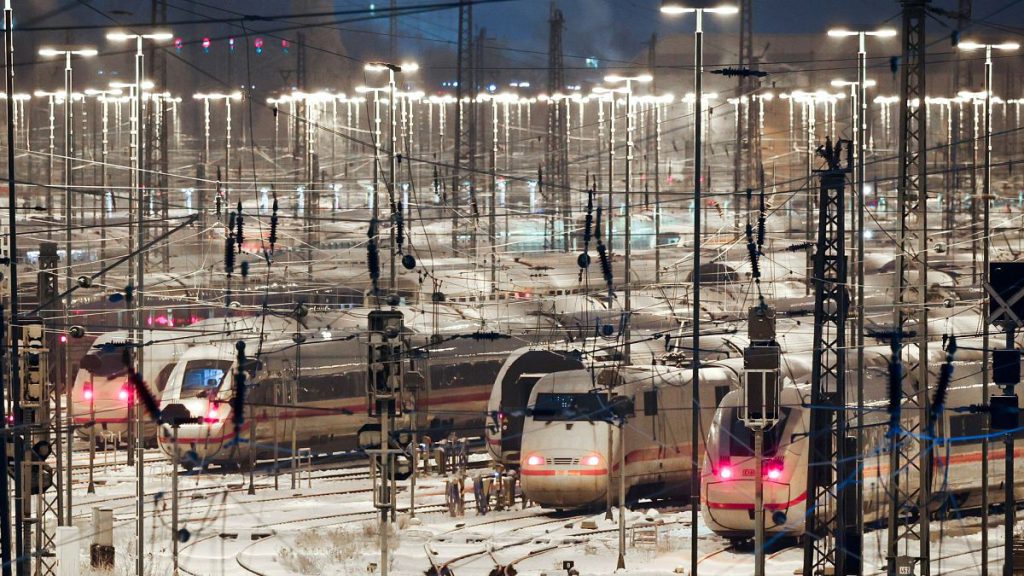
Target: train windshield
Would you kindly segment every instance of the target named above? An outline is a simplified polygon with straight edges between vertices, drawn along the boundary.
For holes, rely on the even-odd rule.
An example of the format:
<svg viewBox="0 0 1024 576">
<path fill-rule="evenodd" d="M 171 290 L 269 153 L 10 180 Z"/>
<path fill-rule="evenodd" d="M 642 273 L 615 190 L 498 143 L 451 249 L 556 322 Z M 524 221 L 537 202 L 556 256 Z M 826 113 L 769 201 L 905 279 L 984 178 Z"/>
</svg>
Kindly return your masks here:
<svg viewBox="0 0 1024 576">
<path fill-rule="evenodd" d="M 740 413 L 740 407 L 723 407 L 721 442 L 724 448 L 723 453 L 730 456 L 745 457 L 754 457 L 754 441 L 753 432 L 739 419 Z M 763 454 L 765 458 L 770 458 L 775 456 L 782 439 L 782 434 L 786 426 L 791 410 L 790 408 L 781 408 L 779 421 L 769 429 L 764 432 Z"/>
<path fill-rule="evenodd" d="M 231 371 L 232 361 L 228 360 L 192 360 L 187 362 L 184 372 L 180 396 L 182 398 L 191 398 L 204 395 L 208 392 L 218 390 L 224 378 Z"/>
<path fill-rule="evenodd" d="M 532 416 L 535 421 L 603 421 L 608 420 L 608 395 L 604 393 L 538 393 L 532 412 Z"/>
</svg>

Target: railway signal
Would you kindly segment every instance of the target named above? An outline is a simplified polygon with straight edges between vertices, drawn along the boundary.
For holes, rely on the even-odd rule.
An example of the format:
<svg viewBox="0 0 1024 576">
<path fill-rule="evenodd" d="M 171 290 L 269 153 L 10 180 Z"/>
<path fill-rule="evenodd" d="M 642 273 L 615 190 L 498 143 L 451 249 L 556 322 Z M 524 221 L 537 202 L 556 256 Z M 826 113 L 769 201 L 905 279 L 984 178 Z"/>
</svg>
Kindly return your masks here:
<svg viewBox="0 0 1024 576">
<path fill-rule="evenodd" d="M 763 475 L 764 432 L 772 428 L 779 421 L 779 397 L 780 393 L 779 374 L 781 355 L 780 347 L 775 340 L 775 309 L 762 303 L 748 310 L 748 336 L 752 344 L 744 350 L 744 402 L 742 406 L 741 419 L 752 432 L 754 440 L 755 484 L 755 576 L 765 576 L 765 549 Z"/>
<path fill-rule="evenodd" d="M 367 340 L 368 350 L 366 387 L 368 415 L 377 419 L 379 449 L 368 451 L 372 455 L 374 507 L 381 511 L 379 531 L 381 555 L 381 576 L 387 576 L 389 567 L 388 541 L 389 521 L 395 514 L 395 484 L 399 477 L 411 475 L 412 468 L 407 459 L 403 465 L 394 458 L 399 451 L 392 450 L 389 442 L 384 442 L 383 438 L 390 438 L 395 418 L 402 414 L 402 403 L 404 388 L 404 342 L 403 338 L 404 316 L 400 310 L 372 310 L 368 316 L 368 331 Z M 372 436 L 371 430 L 367 430 L 364 434 Z"/>
</svg>

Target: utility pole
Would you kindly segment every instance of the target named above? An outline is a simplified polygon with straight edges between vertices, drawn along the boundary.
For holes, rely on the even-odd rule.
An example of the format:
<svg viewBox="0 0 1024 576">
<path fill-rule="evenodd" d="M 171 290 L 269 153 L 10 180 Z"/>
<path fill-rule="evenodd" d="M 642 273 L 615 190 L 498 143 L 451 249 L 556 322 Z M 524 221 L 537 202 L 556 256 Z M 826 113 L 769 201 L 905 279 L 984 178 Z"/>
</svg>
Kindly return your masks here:
<svg viewBox="0 0 1024 576">
<path fill-rule="evenodd" d="M 564 28 L 564 16 L 561 10 L 557 9 L 553 0 L 550 7 L 547 94 L 547 115 L 546 148 L 544 169 L 545 179 L 545 227 L 548 231 L 548 245 L 552 250 L 556 245 L 556 225 L 565 215 L 566 207 L 562 204 L 565 198 L 568 145 L 566 137 L 567 120 L 566 115 L 567 108 L 563 106 L 562 99 L 565 86 L 562 39 Z M 563 249 L 568 250 L 568 244 L 564 243 Z"/>
<path fill-rule="evenodd" d="M 380 512 L 379 520 L 380 576 L 387 576 L 390 566 L 389 535 L 395 504 L 395 491 L 392 487 L 396 477 L 397 451 L 391 449 L 391 440 L 396 417 L 401 417 L 404 394 L 404 368 L 403 313 L 395 310 L 374 310 L 369 313 L 367 340 L 368 345 L 367 382 L 368 415 L 377 421 L 375 428 L 364 426 L 359 435 L 375 431 L 378 438 L 377 447 L 365 449 L 372 457 L 371 472 L 373 483 L 374 505 Z M 360 439 L 360 446 L 369 444 Z"/>
<path fill-rule="evenodd" d="M 749 187 L 751 168 L 751 130 L 750 117 L 755 107 L 751 97 L 753 81 L 749 75 L 742 74 L 738 76 L 736 92 L 737 105 L 736 106 L 733 185 L 734 183 L 733 200 L 734 224 L 738 230 L 741 222 L 740 207 L 745 188 Z M 739 68 L 749 70 L 753 68 L 752 46 L 753 26 L 753 0 L 740 0 Z"/>
<path fill-rule="evenodd" d="M 764 481 L 765 472 L 763 468 L 764 452 L 764 433 L 776 425 L 779 419 L 780 390 L 779 373 L 781 362 L 780 348 L 775 338 L 775 309 L 764 303 L 764 298 L 760 296 L 760 303 L 748 310 L 748 336 L 751 345 L 744 350 L 744 402 L 742 406 L 742 422 L 752 431 L 754 439 L 755 523 L 755 576 L 765 576 L 765 528 Z M 754 259 L 759 256 L 760 247 L 756 247 L 757 252 L 751 252 Z"/>
<path fill-rule="evenodd" d="M 473 110 L 474 106 L 466 100 L 474 98 L 476 86 L 473 59 L 473 3 L 469 0 L 460 0 L 458 20 L 458 38 L 456 72 L 456 94 L 454 126 L 453 169 L 451 192 L 451 209 L 452 213 L 451 236 L 451 245 L 453 252 L 457 250 L 459 233 L 462 155 L 468 139 L 465 122 L 466 109 Z"/>
<path fill-rule="evenodd" d="M 8 360 L 10 367 L 9 387 L 11 392 L 12 424 L 16 430 L 21 430 L 24 423 L 19 341 L 21 337 L 19 317 L 16 170 L 15 166 L 14 123 L 7 121 L 7 163 L 8 209 L 7 243 L 9 304 L 10 317 L 9 330 L 10 353 Z M 0 549 L 2 553 L 2 576 L 11 576 L 11 568 L 14 561 L 18 576 L 28 576 L 29 568 L 22 520 L 24 513 L 24 490 L 23 475 L 17 472 L 14 477 L 14 514 L 16 525 L 12 539 L 6 473 L 0 485 L 3 489 L 0 524 Z M 8 119 L 14 118 L 14 75 L 13 12 L 10 0 L 5 0 L 4 13 L 4 38 L 6 110 Z M 21 471 L 25 455 L 23 441 L 15 441 L 14 446 L 14 467 L 16 471 Z M 5 403 L 0 402 L 0 411 L 4 417 L 0 425 L 5 429 L 9 426 Z M 8 442 L 2 442 L 0 453 L 6 462 Z M 23 436 L 16 434 L 14 440 L 21 440 Z M 0 385 L 0 397 L 4 393 Z"/>
<path fill-rule="evenodd" d="M 856 454 L 847 435 L 846 392 L 848 287 L 845 216 L 846 179 L 852 170 L 853 152 L 852 142 L 841 140 L 834 146 L 828 139 L 817 153 L 825 159 L 826 167 L 816 171 L 820 180 L 818 234 L 814 263 L 815 294 L 814 355 L 812 360 L 811 405 L 819 408 L 811 411 L 810 437 L 811 453 L 807 470 L 809 503 L 804 540 L 804 574 L 832 573 L 841 576 L 858 574 L 861 545 L 856 529 L 856 482 L 851 482 L 857 467 L 852 460 Z M 846 167 L 841 166 L 845 152 Z"/>
<path fill-rule="evenodd" d="M 153 125 L 148 152 L 150 156 L 148 166 L 155 168 L 156 187 L 161 217 L 161 235 L 167 236 L 169 228 L 169 196 L 170 192 L 169 179 L 169 118 L 165 98 L 154 93 L 151 103 L 153 110 Z M 167 57 L 165 51 L 150 45 L 150 78 L 160 87 L 167 87 Z M 167 17 L 167 0 L 152 0 L 152 23 L 154 27 L 165 25 Z M 166 273 L 170 273 L 170 241 L 163 243 L 160 256 L 162 270 Z"/>
<path fill-rule="evenodd" d="M 390 0 L 389 7 L 390 12 L 389 17 L 389 61 L 393 63 L 398 62 L 398 25 L 397 4 L 396 0 Z"/>
<path fill-rule="evenodd" d="M 926 510 L 930 499 L 931 457 L 928 443 L 921 440 L 920 432 L 929 429 L 928 392 L 928 318 L 926 302 L 928 261 L 927 254 L 927 108 L 924 104 L 926 93 L 926 13 L 930 0 L 902 0 L 902 43 L 898 153 L 899 163 L 897 185 L 900 226 L 897 239 L 895 280 L 897 300 L 894 312 L 893 362 L 898 366 L 902 361 L 904 340 L 917 347 L 917 353 L 908 371 L 916 369 L 917 375 L 907 380 L 917 384 L 909 391 L 900 386 L 899 397 L 890 400 L 892 424 L 889 436 L 889 510 L 887 551 L 889 576 L 896 576 L 920 561 L 920 576 L 930 576 L 930 515 L 922 512 L 916 525 L 909 517 L 913 510 Z M 904 410 L 917 412 L 917 418 L 900 418 Z M 910 485 L 910 479 L 917 477 L 917 486 Z M 921 102 L 919 106 L 911 107 L 911 101 Z M 909 333 L 908 326 L 913 326 L 914 334 Z"/>
</svg>

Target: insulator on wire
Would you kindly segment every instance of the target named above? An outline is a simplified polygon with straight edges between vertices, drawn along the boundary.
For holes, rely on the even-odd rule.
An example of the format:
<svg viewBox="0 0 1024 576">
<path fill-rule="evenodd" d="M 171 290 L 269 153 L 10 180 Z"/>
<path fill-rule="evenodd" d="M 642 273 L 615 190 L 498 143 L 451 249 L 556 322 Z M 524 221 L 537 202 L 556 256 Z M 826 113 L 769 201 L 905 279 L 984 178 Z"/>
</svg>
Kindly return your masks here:
<svg viewBox="0 0 1024 576">
<path fill-rule="evenodd" d="M 952 378 L 954 370 L 954 366 L 953 361 L 957 348 L 955 335 L 949 337 L 946 349 L 946 359 L 940 369 L 939 379 L 934 398 L 930 407 L 929 432 L 934 432 L 934 423 L 940 418 L 945 407 L 949 388 Z"/>
<path fill-rule="evenodd" d="M 130 347 L 124 347 L 122 354 L 122 361 L 129 374 L 128 379 L 136 398 L 138 398 L 149 414 L 155 421 L 159 421 L 160 413 L 159 404 L 139 373 L 135 370 Z"/>
<path fill-rule="evenodd" d="M 377 286 L 380 275 L 380 258 L 376 239 L 377 223 L 376 219 L 371 219 L 370 223 L 369 234 L 370 239 L 367 245 L 367 262 L 368 270 L 372 283 L 374 293 L 377 293 Z"/>
<path fill-rule="evenodd" d="M 237 206 L 237 214 L 235 218 L 236 238 L 236 242 L 238 253 L 242 253 L 242 247 L 244 240 L 244 228 L 242 210 L 242 204 L 239 199 Z"/>
<path fill-rule="evenodd" d="M 403 207 L 400 200 L 397 204 L 397 209 L 395 213 L 396 238 L 396 242 L 398 249 L 398 253 L 401 254 L 405 241 L 405 231 L 403 211 Z"/>
<path fill-rule="evenodd" d="M 807 249 L 814 248 L 816 244 L 813 242 L 806 242 L 802 243 L 791 245 L 785 248 L 786 251 L 792 252 L 796 252 Z"/>
<path fill-rule="evenodd" d="M 889 428 L 889 435 L 896 434 L 900 426 L 900 418 L 902 395 L 903 368 L 900 358 L 901 348 L 896 339 L 898 336 L 894 335 L 894 339 L 892 349 L 892 357 L 890 361 L 889 368 L 888 403 L 888 412 L 890 417 Z"/>
<path fill-rule="evenodd" d="M 234 271 L 235 257 L 234 244 L 235 240 L 233 234 L 229 233 L 225 240 L 225 246 L 224 261 L 225 271 L 228 276 L 232 275 Z"/>
<path fill-rule="evenodd" d="M 248 261 L 245 261 L 240 264 L 240 272 L 243 279 L 248 279 L 250 265 Z"/>
<path fill-rule="evenodd" d="M 584 246 L 588 247 L 590 242 L 591 242 L 593 230 L 593 191 L 589 191 L 586 211 L 584 231 Z"/>
<path fill-rule="evenodd" d="M 758 218 L 757 235 L 757 244 L 758 252 L 761 252 L 764 245 L 766 235 L 765 226 L 765 217 L 763 213 L 761 213 Z"/>
<path fill-rule="evenodd" d="M 597 250 L 599 257 L 600 266 L 603 277 L 608 286 L 609 290 L 611 290 L 613 282 L 613 277 L 611 265 L 608 257 L 606 248 L 602 241 L 597 243 Z"/>
<path fill-rule="evenodd" d="M 277 241 L 278 213 L 278 209 L 279 207 L 277 198 L 275 196 L 272 207 L 272 213 L 270 221 L 269 243 L 271 252 L 273 252 Z"/>
<path fill-rule="evenodd" d="M 599 205 L 596 210 L 596 218 L 593 235 L 600 242 L 602 239 L 602 207 Z"/>
</svg>

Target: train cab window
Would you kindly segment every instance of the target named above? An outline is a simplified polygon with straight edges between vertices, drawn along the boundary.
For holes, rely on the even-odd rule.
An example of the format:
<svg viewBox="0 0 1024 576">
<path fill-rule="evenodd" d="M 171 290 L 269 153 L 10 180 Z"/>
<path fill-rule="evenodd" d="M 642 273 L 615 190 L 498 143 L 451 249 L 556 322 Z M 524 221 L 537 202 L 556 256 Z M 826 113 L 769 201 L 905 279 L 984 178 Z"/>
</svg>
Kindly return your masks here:
<svg viewBox="0 0 1024 576">
<path fill-rule="evenodd" d="M 715 388 L 715 405 L 716 407 L 720 405 L 723 398 L 727 395 L 730 390 L 730 386 L 719 386 Z"/>
<path fill-rule="evenodd" d="M 157 392 L 162 392 L 164 389 L 175 366 L 176 365 L 172 363 L 164 367 L 159 374 L 156 382 Z"/>
<path fill-rule="evenodd" d="M 658 390 L 649 390 L 644 392 L 644 416 L 654 416 L 658 414 Z"/>
<path fill-rule="evenodd" d="M 192 360 L 187 362 L 184 372 L 180 394 L 180 398 L 191 398 L 200 396 L 212 391 L 217 391 L 220 387 L 222 382 L 229 373 L 233 362 L 229 360 L 207 360 Z"/>
<path fill-rule="evenodd" d="M 754 457 L 754 440 L 753 433 L 739 417 L 739 407 L 734 407 L 723 408 L 722 420 L 724 431 L 721 441 L 727 449 L 723 452 L 731 456 L 744 457 Z M 764 432 L 763 441 L 763 456 L 767 458 L 774 457 L 782 440 L 782 433 L 786 426 L 791 409 L 782 407 L 779 421 L 769 429 Z"/>
<path fill-rule="evenodd" d="M 608 395 L 604 393 L 587 393 L 539 393 L 531 413 L 534 420 L 547 422 L 556 421 L 603 421 L 608 419 Z"/>
</svg>

